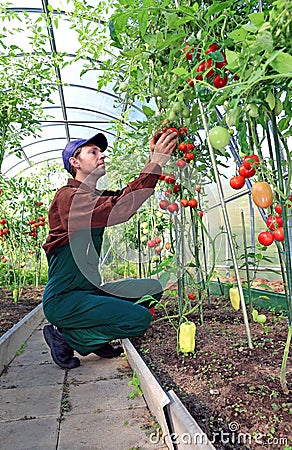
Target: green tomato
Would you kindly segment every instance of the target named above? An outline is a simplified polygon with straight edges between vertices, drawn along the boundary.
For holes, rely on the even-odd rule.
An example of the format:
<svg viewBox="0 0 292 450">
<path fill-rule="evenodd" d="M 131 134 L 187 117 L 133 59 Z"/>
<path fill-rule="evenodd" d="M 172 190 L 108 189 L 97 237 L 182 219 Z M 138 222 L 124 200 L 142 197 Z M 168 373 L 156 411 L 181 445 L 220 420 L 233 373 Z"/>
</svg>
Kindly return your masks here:
<svg viewBox="0 0 292 450">
<path fill-rule="evenodd" d="M 125 92 L 127 90 L 128 86 L 126 82 L 121 82 L 119 88 L 119 89 L 121 92 Z"/>
<path fill-rule="evenodd" d="M 163 93 L 157 86 L 154 90 L 154 96 L 157 97 L 163 97 Z"/>
<path fill-rule="evenodd" d="M 164 215 L 163 214 L 161 211 L 157 211 L 156 214 L 157 217 L 160 218 Z"/>
<path fill-rule="evenodd" d="M 172 111 L 174 111 L 176 113 L 180 112 L 182 108 L 182 106 L 181 102 L 174 102 L 172 105 Z"/>
<path fill-rule="evenodd" d="M 148 222 L 142 222 L 141 224 L 141 228 L 148 228 Z"/>
<path fill-rule="evenodd" d="M 246 110 L 250 117 L 252 117 L 257 118 L 259 115 L 258 108 L 256 104 L 248 104 L 246 108 Z"/>
<path fill-rule="evenodd" d="M 230 135 L 229 131 L 225 128 L 221 126 L 216 126 L 210 130 L 208 136 L 211 144 L 214 149 L 218 149 L 218 150 L 222 149 L 228 144 L 230 139 Z"/>
<path fill-rule="evenodd" d="M 145 236 L 142 236 L 140 240 L 142 241 L 140 242 L 144 242 L 143 243 L 147 241 L 148 240 L 147 236 L 143 235 Z"/>
<path fill-rule="evenodd" d="M 159 262 L 160 260 L 159 256 L 157 255 L 156 255 L 152 257 L 152 262 Z"/>
<path fill-rule="evenodd" d="M 259 314 L 256 320 L 256 322 L 258 322 L 260 324 L 264 324 L 266 321 L 267 320 L 266 315 L 262 314 Z"/>
<path fill-rule="evenodd" d="M 170 122 L 171 120 L 171 122 L 176 120 L 177 119 L 177 115 L 176 114 L 172 109 L 169 113 L 168 118 Z"/>
<path fill-rule="evenodd" d="M 190 110 L 187 108 L 183 108 L 182 112 L 182 116 L 185 118 L 191 117 L 190 116 Z"/>
<path fill-rule="evenodd" d="M 142 231 L 143 234 L 147 235 L 149 231 L 149 229 L 147 228 L 143 228 Z"/>
</svg>

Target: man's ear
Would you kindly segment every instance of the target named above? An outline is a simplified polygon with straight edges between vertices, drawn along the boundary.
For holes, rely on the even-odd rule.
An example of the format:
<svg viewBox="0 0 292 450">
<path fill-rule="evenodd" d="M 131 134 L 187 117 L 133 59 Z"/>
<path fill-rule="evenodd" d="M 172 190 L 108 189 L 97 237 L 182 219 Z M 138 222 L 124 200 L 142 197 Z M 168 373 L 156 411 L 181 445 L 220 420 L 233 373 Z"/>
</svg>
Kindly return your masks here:
<svg viewBox="0 0 292 450">
<path fill-rule="evenodd" d="M 75 170 L 80 168 L 80 165 L 78 160 L 74 157 L 70 157 L 69 160 L 70 165 L 75 169 Z"/>
</svg>

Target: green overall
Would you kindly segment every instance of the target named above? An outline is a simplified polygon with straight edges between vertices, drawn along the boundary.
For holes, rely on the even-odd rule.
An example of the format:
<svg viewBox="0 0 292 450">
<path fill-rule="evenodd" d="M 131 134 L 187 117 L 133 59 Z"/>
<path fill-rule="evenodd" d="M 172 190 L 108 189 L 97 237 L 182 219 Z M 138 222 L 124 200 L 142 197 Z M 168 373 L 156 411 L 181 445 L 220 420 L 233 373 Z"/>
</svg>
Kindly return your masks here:
<svg viewBox="0 0 292 450">
<path fill-rule="evenodd" d="M 95 351 L 100 346 L 112 340 L 136 336 L 144 333 L 150 325 L 152 316 L 146 305 L 137 304 L 133 303 L 143 296 L 148 294 L 159 300 L 162 294 L 162 288 L 159 282 L 153 279 L 127 279 L 102 285 L 98 266 L 104 228 L 94 228 L 90 230 L 81 230 L 76 232 L 70 243 L 57 248 L 54 252 L 47 254 L 49 267 L 49 280 L 46 286 L 43 299 L 43 307 L 46 319 L 51 323 L 62 329 L 63 337 L 70 346 L 83 356 Z"/>
</svg>

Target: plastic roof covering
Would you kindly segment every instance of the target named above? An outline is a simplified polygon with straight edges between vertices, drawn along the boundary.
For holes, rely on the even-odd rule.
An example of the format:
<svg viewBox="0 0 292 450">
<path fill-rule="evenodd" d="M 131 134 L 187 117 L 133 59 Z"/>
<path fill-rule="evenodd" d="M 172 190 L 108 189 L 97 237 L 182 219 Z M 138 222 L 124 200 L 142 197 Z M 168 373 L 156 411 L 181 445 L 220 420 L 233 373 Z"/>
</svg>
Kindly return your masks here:
<svg viewBox="0 0 292 450">
<path fill-rule="evenodd" d="M 44 161 L 57 161 L 61 163 L 61 153 L 68 141 L 80 138 L 88 138 L 102 131 L 107 137 L 110 149 L 116 137 L 112 129 L 112 121 L 120 119 L 123 107 L 114 104 L 117 97 L 114 93 L 110 84 L 98 93 L 96 88 L 99 75 L 98 62 L 96 71 L 90 71 L 80 78 L 80 73 L 83 65 L 82 60 L 71 64 L 60 70 L 60 78 L 64 86 L 52 95 L 53 104 L 44 105 L 46 114 L 51 116 L 50 120 L 41 122 L 41 136 L 37 138 L 32 137 L 23 139 L 21 158 L 13 154 L 6 154 L 2 166 L 2 175 L 10 177 Z M 53 41 L 51 45 L 48 37 L 48 55 L 54 47 L 58 52 L 65 52 L 69 60 L 73 61 L 76 51 L 79 46 L 76 32 L 71 29 L 66 17 L 58 14 L 59 20 L 59 25 L 57 29 L 53 26 L 52 33 Z M 45 12 L 48 0 L 12 0 L 10 8 L 17 11 L 24 10 L 31 15 L 33 19 Z M 67 1 L 57 0 L 52 0 L 48 3 L 55 9 L 59 7 L 64 12 L 68 6 Z M 132 105 L 133 112 L 130 118 L 136 120 L 144 116 L 139 106 Z M 92 0 L 92 5 L 97 4 L 99 0 Z"/>
</svg>

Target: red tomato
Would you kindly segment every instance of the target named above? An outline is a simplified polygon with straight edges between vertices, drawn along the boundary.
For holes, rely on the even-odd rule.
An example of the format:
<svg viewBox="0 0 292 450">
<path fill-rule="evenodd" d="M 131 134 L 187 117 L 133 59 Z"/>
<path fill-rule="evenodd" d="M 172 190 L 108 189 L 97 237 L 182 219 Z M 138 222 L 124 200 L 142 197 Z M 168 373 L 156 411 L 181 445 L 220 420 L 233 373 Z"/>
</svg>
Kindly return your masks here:
<svg viewBox="0 0 292 450">
<path fill-rule="evenodd" d="M 185 154 L 185 159 L 188 161 L 192 161 L 194 159 L 195 155 L 193 153 L 187 152 Z"/>
<path fill-rule="evenodd" d="M 239 176 L 235 176 L 230 179 L 230 186 L 234 189 L 240 189 L 244 186 L 245 182 L 245 177 L 241 175 L 237 175 Z"/>
<path fill-rule="evenodd" d="M 170 197 L 171 195 L 171 190 L 169 189 L 167 190 L 166 190 L 164 194 L 165 194 L 166 197 Z"/>
<path fill-rule="evenodd" d="M 198 204 L 197 200 L 196 199 L 192 199 L 188 201 L 188 205 L 192 208 L 196 208 Z"/>
<path fill-rule="evenodd" d="M 166 250 L 170 250 L 171 246 L 171 243 L 170 242 L 166 242 L 165 244 L 165 248 Z"/>
<path fill-rule="evenodd" d="M 179 132 L 180 136 L 183 136 L 188 134 L 188 129 L 184 126 L 183 126 L 179 128 Z"/>
<path fill-rule="evenodd" d="M 7 228 L 3 228 L 2 232 L 3 232 L 4 235 L 9 233 L 9 229 Z"/>
<path fill-rule="evenodd" d="M 219 49 L 218 45 L 216 43 L 212 43 L 208 48 L 205 53 L 208 54 L 212 52 L 214 52 Z"/>
<path fill-rule="evenodd" d="M 154 239 L 156 245 L 157 243 L 157 245 L 161 243 L 161 238 L 160 237 L 155 237 Z"/>
<path fill-rule="evenodd" d="M 175 193 L 175 194 L 179 192 L 181 187 L 180 186 L 179 184 L 175 184 L 173 187 L 173 193 Z"/>
<path fill-rule="evenodd" d="M 189 203 L 187 199 L 183 198 L 180 200 L 180 204 L 184 207 L 188 207 L 189 205 Z"/>
<path fill-rule="evenodd" d="M 194 87 L 194 80 L 193 82 L 192 78 L 188 78 L 188 80 L 187 81 L 190 87 Z"/>
<path fill-rule="evenodd" d="M 147 245 L 150 249 L 151 248 L 155 247 L 156 244 L 154 239 L 149 240 L 147 241 Z"/>
<path fill-rule="evenodd" d="M 228 77 L 227 76 L 223 78 L 218 74 L 214 77 L 214 86 L 218 89 L 222 88 L 226 85 L 228 81 Z"/>
<path fill-rule="evenodd" d="M 246 169 L 251 170 L 249 169 L 254 168 L 256 169 L 259 165 L 260 163 L 259 158 L 257 155 L 253 154 L 251 155 L 245 156 L 243 160 L 243 165 Z"/>
<path fill-rule="evenodd" d="M 174 203 L 169 204 L 168 209 L 169 212 L 172 213 L 177 212 L 179 208 L 177 203 L 174 202 Z"/>
<path fill-rule="evenodd" d="M 208 69 L 210 69 L 206 74 L 206 77 L 209 78 L 213 76 L 215 72 L 214 69 L 211 69 L 213 62 L 211 58 L 210 58 L 206 61 L 208 62 L 204 61 L 201 63 L 199 65 L 196 69 L 196 71 L 199 75 L 199 76 Z M 198 79 L 197 76 L 196 78 Z"/>
<path fill-rule="evenodd" d="M 175 183 L 175 179 L 176 179 L 174 174 L 169 174 L 165 176 L 165 182 L 169 184 L 173 184 Z"/>
<path fill-rule="evenodd" d="M 238 170 L 240 175 L 244 177 L 245 178 L 249 178 L 255 175 L 256 171 L 256 170 L 252 168 L 250 169 L 246 169 L 242 163 Z"/>
<path fill-rule="evenodd" d="M 266 231 L 265 232 L 261 232 L 258 236 L 258 240 L 261 245 L 268 246 L 272 244 L 274 240 L 274 238 L 273 234 Z"/>
<path fill-rule="evenodd" d="M 155 253 L 157 253 L 157 254 L 161 252 L 162 251 L 162 247 L 158 245 L 158 247 L 157 245 L 154 249 Z"/>
<path fill-rule="evenodd" d="M 192 150 L 196 147 L 195 146 L 193 143 L 188 143 L 187 146 L 187 150 L 191 151 Z"/>
<path fill-rule="evenodd" d="M 181 143 L 178 145 L 178 149 L 183 152 L 185 152 L 187 149 L 187 144 L 185 143 Z"/>
<path fill-rule="evenodd" d="M 177 129 L 172 127 L 171 127 L 166 130 L 176 133 L 176 135 L 177 137 L 179 133 Z"/>
<path fill-rule="evenodd" d="M 165 178 L 165 176 L 163 172 L 159 177 L 159 180 L 164 180 Z"/>
<path fill-rule="evenodd" d="M 271 230 L 275 230 L 275 228 L 282 227 L 283 225 L 283 220 L 281 216 L 269 216 L 266 221 L 266 223 L 267 227 Z"/>
<path fill-rule="evenodd" d="M 192 293 L 188 293 L 187 295 L 190 300 L 194 300 L 196 297 L 196 295 Z"/>
<path fill-rule="evenodd" d="M 201 191 L 201 186 L 199 185 L 198 184 L 195 188 L 196 191 L 199 192 Z"/>
<path fill-rule="evenodd" d="M 155 311 L 154 307 L 150 307 L 149 309 L 149 313 L 150 312 L 153 317 L 155 313 Z"/>
<path fill-rule="evenodd" d="M 161 200 L 159 204 L 159 205 L 161 209 L 166 210 L 168 208 L 169 204 L 170 203 L 166 200 Z"/>
<path fill-rule="evenodd" d="M 276 213 L 277 213 L 281 215 L 282 213 L 282 206 L 279 204 L 278 203 L 275 207 L 275 209 Z"/>
<path fill-rule="evenodd" d="M 278 241 L 284 241 L 284 228 L 282 227 L 278 227 L 273 233 L 274 239 Z"/>
<path fill-rule="evenodd" d="M 202 211 L 198 211 L 198 214 L 201 219 L 202 219 L 203 215 L 203 212 Z"/>
<path fill-rule="evenodd" d="M 182 160 L 177 160 L 176 163 L 177 166 L 181 168 L 184 168 L 186 165 L 186 161 L 181 159 Z"/>
<path fill-rule="evenodd" d="M 263 182 L 257 182 L 253 184 L 252 189 L 252 198 L 255 204 L 259 207 L 263 208 L 267 208 L 272 205 L 274 197 L 273 194 L 272 190 L 270 186 L 267 182 L 261 181 Z"/>
</svg>

